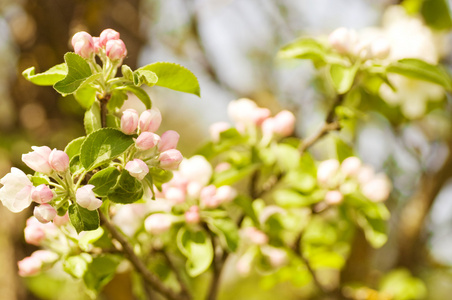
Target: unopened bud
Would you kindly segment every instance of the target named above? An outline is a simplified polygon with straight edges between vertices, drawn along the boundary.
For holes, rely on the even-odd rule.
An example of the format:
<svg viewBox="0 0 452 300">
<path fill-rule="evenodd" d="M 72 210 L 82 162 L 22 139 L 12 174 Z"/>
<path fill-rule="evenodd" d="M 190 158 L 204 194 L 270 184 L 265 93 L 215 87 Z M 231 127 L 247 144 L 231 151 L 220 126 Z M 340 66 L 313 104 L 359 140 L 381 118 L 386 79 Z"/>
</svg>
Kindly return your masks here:
<svg viewBox="0 0 452 300">
<path fill-rule="evenodd" d="M 49 202 L 50 201 L 53 199 L 54 195 L 53 191 L 46 185 L 45 184 L 41 184 L 34 189 L 31 196 L 33 201 L 40 204 Z"/>
<path fill-rule="evenodd" d="M 53 171 L 49 163 L 49 156 L 52 151 L 49 147 L 45 146 L 40 147 L 32 146 L 33 151 L 22 155 L 22 161 L 29 167 L 35 171 L 46 174 L 49 174 Z"/>
<path fill-rule="evenodd" d="M 49 156 L 49 163 L 52 169 L 56 171 L 56 172 L 63 173 L 67 171 L 69 167 L 69 156 L 63 151 L 55 149 L 53 149 Z"/>
<path fill-rule="evenodd" d="M 153 109 L 143 111 L 140 116 L 139 119 L 139 128 L 141 132 L 154 132 L 158 130 L 162 121 L 162 116 L 160 111 L 156 108 L 151 108 Z"/>
<path fill-rule="evenodd" d="M 384 59 L 388 57 L 390 53 L 390 45 L 388 41 L 383 38 L 379 38 L 371 42 L 371 47 L 370 45 L 372 56 L 375 58 L 380 59 Z"/>
<path fill-rule="evenodd" d="M 343 196 L 341 192 L 336 190 L 332 191 L 328 191 L 325 196 L 325 202 L 330 205 L 336 205 L 340 204 L 343 200 Z"/>
<path fill-rule="evenodd" d="M 33 213 L 37 220 L 42 223 L 47 223 L 53 220 L 57 214 L 56 210 L 50 205 L 48 204 L 42 204 L 40 205 L 35 207 Z"/>
<path fill-rule="evenodd" d="M 373 202 L 381 202 L 387 200 L 391 191 L 391 183 L 387 177 L 383 174 L 378 174 L 373 178 L 369 181 L 364 184 L 361 188 L 363 195 Z"/>
<path fill-rule="evenodd" d="M 145 219 L 145 230 L 152 234 L 161 234 L 169 230 L 172 224 L 172 216 L 167 214 L 160 213 L 156 213 L 151 215 Z"/>
<path fill-rule="evenodd" d="M 357 35 L 355 31 L 342 27 L 335 30 L 328 36 L 328 40 L 332 48 L 334 49 L 341 54 L 346 54 L 350 53 L 352 48 L 354 48 L 357 41 Z"/>
<path fill-rule="evenodd" d="M 319 165 L 317 171 L 317 180 L 322 184 L 327 184 L 337 173 L 339 169 L 340 165 L 338 160 L 334 159 L 328 159 L 330 160 L 322 161 Z"/>
<path fill-rule="evenodd" d="M 76 194 L 76 202 L 81 206 L 89 210 L 95 210 L 99 208 L 102 204 L 101 200 L 97 198 L 92 190 L 95 186 L 89 184 L 77 189 Z"/>
<path fill-rule="evenodd" d="M 233 188 L 231 186 L 225 185 L 217 188 L 215 196 L 221 203 L 229 202 L 233 200 L 237 195 L 237 191 Z"/>
<path fill-rule="evenodd" d="M 244 236 L 247 239 L 252 243 L 260 246 L 268 243 L 268 237 L 266 234 L 255 227 L 248 227 L 243 230 Z"/>
<path fill-rule="evenodd" d="M 359 172 L 362 164 L 360 159 L 356 157 L 352 156 L 347 158 L 341 163 L 340 169 L 342 173 L 346 176 L 356 176 Z"/>
<path fill-rule="evenodd" d="M 139 116 L 137 111 L 133 109 L 128 109 L 123 112 L 123 114 L 121 118 L 121 129 L 124 133 L 129 135 L 133 133 L 134 133 L 138 126 L 138 124 Z"/>
<path fill-rule="evenodd" d="M 165 197 L 166 199 L 174 204 L 179 204 L 185 202 L 185 193 L 182 189 L 175 187 L 170 187 L 166 189 L 165 193 Z"/>
<path fill-rule="evenodd" d="M 120 60 L 124 58 L 127 54 L 127 50 L 125 45 L 123 41 L 119 39 L 117 40 L 111 40 L 107 41 L 106 46 L 106 53 L 109 58 L 114 61 L 115 60 Z"/>
<path fill-rule="evenodd" d="M 157 134 L 150 132 L 142 132 L 138 137 L 135 142 L 136 148 L 140 150 L 148 150 L 155 147 L 156 145 L 160 143 L 161 139 Z"/>
<path fill-rule="evenodd" d="M 106 46 L 107 42 L 111 40 L 117 40 L 120 38 L 120 34 L 116 31 L 112 29 L 106 29 L 102 31 L 99 37 L 99 42 L 101 46 Z"/>
<path fill-rule="evenodd" d="M 130 161 L 126 164 L 125 168 L 129 173 L 132 176 L 138 179 L 139 180 L 143 180 L 145 176 L 149 173 L 149 168 L 145 162 L 139 159 L 135 159 L 131 161 Z"/>
<path fill-rule="evenodd" d="M 40 273 L 43 264 L 41 260 L 35 257 L 29 256 L 18 262 L 18 272 L 20 276 L 26 277 L 36 275 Z"/>
<path fill-rule="evenodd" d="M 195 224 L 199 223 L 200 219 L 199 208 L 198 206 L 191 206 L 188 211 L 186 211 L 184 215 L 186 223 L 191 224 Z"/>
<path fill-rule="evenodd" d="M 162 169 L 171 170 L 176 170 L 181 162 L 182 162 L 183 158 L 182 154 L 178 150 L 174 149 L 170 149 L 161 153 L 159 156 L 160 166 Z"/>
<path fill-rule="evenodd" d="M 94 45 L 92 36 L 88 33 L 83 31 L 79 32 L 78 32 L 73 36 L 72 40 L 72 44 L 75 53 L 83 57 L 84 58 L 89 58 L 94 51 Z"/>
<path fill-rule="evenodd" d="M 161 140 L 158 146 L 160 152 L 163 152 L 170 149 L 175 149 L 177 146 L 180 136 L 177 132 L 172 130 L 168 130 L 161 135 Z"/>
<path fill-rule="evenodd" d="M 229 123 L 225 122 L 217 122 L 210 125 L 209 130 L 210 136 L 213 142 L 217 142 L 220 140 L 220 136 L 221 132 L 223 132 L 231 128 L 231 125 Z"/>
<path fill-rule="evenodd" d="M 274 125 L 273 129 L 274 133 L 280 136 L 286 137 L 291 135 L 293 133 L 295 126 L 295 117 L 293 113 L 289 111 L 285 110 L 284 110 L 280 112 L 274 117 Z"/>
</svg>

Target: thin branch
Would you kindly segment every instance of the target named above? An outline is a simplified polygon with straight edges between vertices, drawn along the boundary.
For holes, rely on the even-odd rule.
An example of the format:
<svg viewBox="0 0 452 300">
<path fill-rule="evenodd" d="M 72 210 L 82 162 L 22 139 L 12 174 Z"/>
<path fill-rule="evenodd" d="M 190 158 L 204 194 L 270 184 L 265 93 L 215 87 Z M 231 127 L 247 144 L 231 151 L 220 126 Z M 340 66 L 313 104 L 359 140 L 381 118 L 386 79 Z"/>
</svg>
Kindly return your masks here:
<svg viewBox="0 0 452 300">
<path fill-rule="evenodd" d="M 159 251 L 164 257 L 168 265 L 173 271 L 179 283 L 181 290 L 181 294 L 182 294 L 189 298 L 190 297 L 190 293 L 188 288 L 183 278 L 178 269 L 174 264 L 172 260 L 171 260 L 169 256 L 166 252 L 166 251 L 161 250 L 163 251 Z"/>
<path fill-rule="evenodd" d="M 168 299 L 173 300 L 186 300 L 191 298 L 187 295 L 178 294 L 171 289 L 165 286 L 155 275 L 150 272 L 144 264 L 137 256 L 133 251 L 132 247 L 126 239 L 106 217 L 99 211 L 100 218 L 103 226 L 105 226 L 115 240 L 116 240 L 120 243 L 123 249 L 122 249 L 127 258 L 132 264 L 136 270 L 138 272 L 142 275 L 143 279 L 159 293 Z"/>
</svg>

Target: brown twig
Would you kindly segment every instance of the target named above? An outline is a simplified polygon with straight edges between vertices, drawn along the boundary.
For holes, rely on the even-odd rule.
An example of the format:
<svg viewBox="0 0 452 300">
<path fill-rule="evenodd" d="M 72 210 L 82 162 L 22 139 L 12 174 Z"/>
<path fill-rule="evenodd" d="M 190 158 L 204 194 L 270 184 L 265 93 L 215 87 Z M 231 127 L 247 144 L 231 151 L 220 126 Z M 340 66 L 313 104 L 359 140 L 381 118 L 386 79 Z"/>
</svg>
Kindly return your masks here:
<svg viewBox="0 0 452 300">
<path fill-rule="evenodd" d="M 151 286 L 159 293 L 168 299 L 173 300 L 187 300 L 191 298 L 187 295 L 181 294 L 176 293 L 171 289 L 165 286 L 155 275 L 150 272 L 144 264 L 137 256 L 133 251 L 132 247 L 126 239 L 106 217 L 99 211 L 100 218 L 103 226 L 105 226 L 112 236 L 115 239 L 121 244 L 122 250 L 127 258 L 132 264 L 136 270 L 136 271 L 140 273 L 144 280 Z"/>
</svg>

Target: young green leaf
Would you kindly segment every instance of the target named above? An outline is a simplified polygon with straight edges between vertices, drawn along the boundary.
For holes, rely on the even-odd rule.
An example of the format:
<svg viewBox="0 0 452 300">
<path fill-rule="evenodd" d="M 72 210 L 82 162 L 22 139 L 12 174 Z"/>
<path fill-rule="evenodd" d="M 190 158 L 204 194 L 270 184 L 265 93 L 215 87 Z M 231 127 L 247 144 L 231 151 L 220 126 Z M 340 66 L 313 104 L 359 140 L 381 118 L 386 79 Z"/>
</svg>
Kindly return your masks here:
<svg viewBox="0 0 452 300">
<path fill-rule="evenodd" d="M 200 96 L 200 89 L 198 81 L 195 75 L 191 71 L 184 67 L 180 65 L 174 63 L 164 62 L 159 62 L 147 65 L 138 70 L 144 70 L 151 71 L 157 75 L 158 79 L 156 85 L 183 92 L 190 93 L 195 95 Z"/>
<path fill-rule="evenodd" d="M 71 159 L 75 156 L 80 154 L 81 149 L 81 145 L 82 145 L 86 137 L 84 136 L 77 138 L 68 143 L 69 144 L 65 147 L 64 151 L 69 157 Z"/>
<path fill-rule="evenodd" d="M 357 66 L 348 67 L 338 64 L 332 64 L 329 70 L 329 74 L 332 81 L 334 87 L 338 94 L 344 94 L 348 92 L 353 85 L 357 70 L 358 70 Z"/>
<path fill-rule="evenodd" d="M 92 258 L 89 254 L 85 253 L 81 253 L 83 254 L 72 256 L 70 256 L 64 260 L 63 265 L 63 269 L 69 274 L 75 278 L 82 278 L 87 270 L 88 266 L 88 263 L 91 262 Z"/>
<path fill-rule="evenodd" d="M 324 46 L 320 43 L 314 39 L 308 38 L 301 38 L 290 43 L 280 49 L 278 53 L 278 57 L 288 59 L 292 58 L 303 59 L 310 59 L 316 62 L 324 62 L 326 53 Z"/>
<path fill-rule="evenodd" d="M 88 135 L 81 148 L 80 160 L 84 168 L 88 170 L 91 170 L 102 164 L 111 160 L 117 157 L 123 153 L 134 143 L 133 136 L 124 134 L 120 130 L 112 128 L 102 128 Z"/>
<path fill-rule="evenodd" d="M 126 99 L 128 98 L 126 90 L 121 90 L 121 88 L 116 88 L 111 92 L 111 97 L 107 104 L 107 107 L 108 111 L 113 112 L 122 107 Z"/>
<path fill-rule="evenodd" d="M 157 76 L 153 71 L 139 69 L 134 72 L 133 73 L 133 81 L 135 85 L 139 87 L 143 84 L 145 84 L 151 87 L 151 86 L 155 85 L 158 81 L 159 80 Z"/>
<path fill-rule="evenodd" d="M 126 65 L 122 65 L 121 68 L 121 72 L 125 80 L 133 81 L 133 73 L 132 69 L 128 66 Z"/>
<path fill-rule="evenodd" d="M 98 102 L 94 102 L 90 109 L 85 112 L 84 119 L 84 123 L 85 131 L 87 135 L 93 132 L 102 128 L 101 121 L 100 111 L 100 107 Z"/>
<path fill-rule="evenodd" d="M 85 59 L 78 55 L 71 52 L 65 54 L 64 58 L 68 68 L 68 72 L 65 78 L 60 81 L 56 82 L 54 85 L 55 90 L 64 95 L 71 94 L 76 91 L 85 80 L 92 75 L 91 69 Z"/>
<path fill-rule="evenodd" d="M 109 167 L 94 174 L 89 181 L 89 185 L 90 184 L 94 185 L 93 191 L 97 196 L 102 197 L 107 196 L 111 189 L 116 185 L 118 177 L 120 176 L 120 172 L 117 168 L 113 167 Z"/>
<path fill-rule="evenodd" d="M 225 245 L 229 252 L 233 252 L 237 249 L 239 238 L 238 229 L 235 223 L 231 219 L 217 218 L 212 218 L 208 223 L 209 228 L 219 237 L 221 242 Z"/>
<path fill-rule="evenodd" d="M 49 86 L 53 85 L 57 82 L 65 78 L 68 72 L 66 63 L 62 63 L 54 66 L 46 71 L 41 73 L 35 74 L 35 67 L 31 67 L 23 71 L 22 74 L 26 79 L 33 83 L 37 85 L 45 86 Z"/>
<path fill-rule="evenodd" d="M 128 171 L 123 171 L 119 177 L 115 186 L 109 191 L 107 195 L 110 200 L 116 203 L 120 203 L 125 204 L 136 202 L 142 198 L 144 192 L 142 183 L 136 178 L 131 176 Z"/>
<path fill-rule="evenodd" d="M 84 110 L 87 110 L 92 106 L 96 99 L 96 94 L 97 90 L 93 87 L 87 84 L 86 84 L 86 80 L 75 92 L 73 95 L 76 100 Z"/>
<path fill-rule="evenodd" d="M 409 58 L 405 59 L 402 59 L 396 62 L 391 63 L 387 68 L 387 72 L 392 73 L 396 73 L 404 76 L 426 81 L 438 84 L 449 90 L 452 90 L 452 81 L 450 75 L 440 66 L 436 66 L 419 59 Z"/>
<path fill-rule="evenodd" d="M 109 254 L 104 254 L 100 256 L 94 257 L 92 261 L 88 266 L 87 270 L 84 275 L 83 279 L 85 284 L 87 288 L 93 290 L 97 292 L 111 280 L 112 280 L 116 273 L 116 269 L 119 264 L 121 260 L 118 256 Z"/>
<path fill-rule="evenodd" d="M 139 99 L 145 105 L 146 109 L 150 109 L 152 105 L 151 99 L 150 98 L 148 94 L 142 88 L 135 86 L 124 86 L 116 88 L 116 90 L 128 91 L 134 93 Z"/>
<path fill-rule="evenodd" d="M 97 229 L 99 226 L 99 216 L 97 210 L 92 211 L 82 207 L 76 203 L 70 205 L 68 210 L 69 216 L 71 223 L 75 228 L 78 234 L 82 231 L 88 231 Z"/>
<path fill-rule="evenodd" d="M 104 233 L 103 227 L 99 227 L 95 230 L 91 231 L 85 233 L 82 237 L 81 236 L 78 242 L 80 248 L 84 251 L 89 251 L 91 247 L 91 245 L 99 239 L 101 238 Z"/>
<path fill-rule="evenodd" d="M 211 264 L 213 259 L 213 247 L 210 239 L 204 231 L 197 231 L 195 232 L 187 230 L 185 227 L 181 227 L 177 235 L 177 245 L 182 254 L 187 257 L 186 269 L 188 273 L 191 277 L 195 277 L 201 274 L 207 270 Z"/>
</svg>

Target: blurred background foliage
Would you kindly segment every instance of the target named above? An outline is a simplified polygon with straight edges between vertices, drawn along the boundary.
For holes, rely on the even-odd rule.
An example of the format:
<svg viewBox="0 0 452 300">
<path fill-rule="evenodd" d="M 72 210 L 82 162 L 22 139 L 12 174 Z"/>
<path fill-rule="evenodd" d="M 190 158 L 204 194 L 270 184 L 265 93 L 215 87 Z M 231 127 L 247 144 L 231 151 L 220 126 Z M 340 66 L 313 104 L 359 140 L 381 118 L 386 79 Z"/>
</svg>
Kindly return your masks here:
<svg viewBox="0 0 452 300">
<path fill-rule="evenodd" d="M 283 63 L 274 59 L 278 49 L 296 37 L 325 35 L 341 25 L 358 29 L 380 25 L 385 10 L 389 5 L 402 4 L 411 15 L 420 15 L 440 41 L 438 59 L 450 70 L 452 59 L 450 52 L 451 29 L 450 4 L 447 0 L 327 0 L 307 1 L 285 0 L 65 0 L 1 0 L 0 9 L 0 178 L 14 166 L 26 168 L 21 161 L 21 154 L 29 152 L 32 145 L 45 145 L 63 150 L 67 142 L 83 134 L 83 111 L 71 97 L 62 98 L 49 87 L 34 86 L 19 75 L 31 65 L 41 72 L 62 61 L 64 53 L 71 50 L 70 39 L 75 32 L 83 30 L 97 36 L 105 27 L 118 30 L 128 49 L 128 55 L 124 63 L 134 68 L 156 61 L 178 62 L 197 74 L 202 87 L 201 98 L 156 88 L 149 91 L 154 103 L 163 111 L 165 129 L 175 129 L 181 133 L 181 150 L 188 158 L 207 139 L 208 125 L 214 122 L 227 120 L 226 109 L 228 101 L 246 96 L 277 113 L 282 107 L 294 111 L 298 117 L 297 134 L 302 138 L 319 126 L 332 95 L 319 79 L 309 61 Z M 383 248 L 376 250 L 370 247 L 359 234 L 355 238 L 350 258 L 342 272 L 342 279 L 358 284 L 349 287 L 347 295 L 353 299 L 390 299 L 385 292 L 399 295 L 397 299 L 449 299 L 452 292 L 452 172 L 451 98 L 448 94 L 439 102 L 430 102 L 422 118 L 406 118 L 397 107 L 372 98 L 364 99 L 365 115 L 340 132 L 341 138 L 356 145 L 355 151 L 365 162 L 388 173 L 394 183 L 394 193 L 388 205 L 392 213 L 389 229 L 389 241 Z M 23 242 L 24 221 L 32 211 L 14 215 L 0 207 L 0 267 L 0 294 L 2 299 L 83 299 L 79 284 L 61 278 L 57 280 L 46 275 L 24 280 L 17 276 L 16 262 L 35 250 Z M 268 280 L 259 281 L 252 276 L 248 278 L 227 278 L 221 288 L 220 299 L 274 299 L 276 293 L 280 299 L 289 299 L 293 289 L 289 284 L 276 287 Z M 131 299 L 128 274 L 120 274 L 105 288 L 103 299 Z M 312 150 L 318 159 L 328 159 L 332 146 L 331 140 L 325 139 Z M 130 99 L 126 106 L 141 109 L 139 101 Z M 381 280 L 382 275 L 394 269 Z"/>
</svg>

